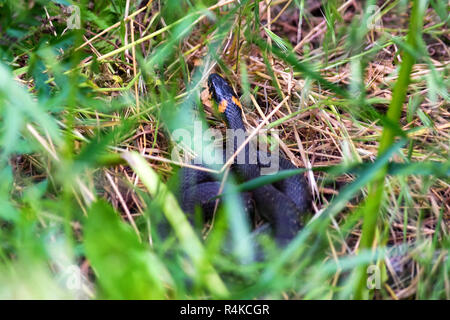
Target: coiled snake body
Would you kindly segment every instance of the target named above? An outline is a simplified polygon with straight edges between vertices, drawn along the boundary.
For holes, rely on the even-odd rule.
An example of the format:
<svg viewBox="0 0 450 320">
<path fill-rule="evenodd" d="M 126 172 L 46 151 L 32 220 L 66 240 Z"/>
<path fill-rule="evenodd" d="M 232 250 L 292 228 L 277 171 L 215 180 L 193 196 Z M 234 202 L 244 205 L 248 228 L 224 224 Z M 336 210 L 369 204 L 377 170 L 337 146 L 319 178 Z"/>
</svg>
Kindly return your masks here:
<svg viewBox="0 0 450 320">
<path fill-rule="evenodd" d="M 302 226 L 301 218 L 310 209 L 310 192 L 304 177 L 299 174 L 274 183 L 261 186 L 248 193 L 241 194 L 241 198 L 245 209 L 252 212 L 255 207 L 259 215 L 268 222 L 278 244 L 283 245 L 289 242 L 298 232 Z M 189 168 L 183 168 L 181 175 L 181 188 L 180 202 L 182 209 L 192 217 L 196 206 L 201 206 L 205 219 L 209 219 L 214 211 L 215 203 L 214 198 L 219 194 L 220 182 L 209 173 Z M 242 118 L 242 107 L 233 89 L 219 74 L 211 74 L 208 79 L 209 92 L 217 103 L 219 111 L 223 114 L 228 127 L 233 130 L 246 130 Z M 250 149 L 248 143 L 241 151 L 245 157 L 244 163 L 235 160 L 240 156 L 236 157 L 231 167 L 231 171 L 243 181 L 247 181 L 260 176 L 262 167 L 266 166 L 259 161 L 260 155 L 258 153 L 256 163 L 250 163 Z M 280 155 L 277 159 L 280 170 L 292 169 L 296 168 L 292 163 Z M 239 147 L 235 136 L 233 143 L 234 152 Z M 224 162 L 226 155 L 224 154 Z"/>
</svg>

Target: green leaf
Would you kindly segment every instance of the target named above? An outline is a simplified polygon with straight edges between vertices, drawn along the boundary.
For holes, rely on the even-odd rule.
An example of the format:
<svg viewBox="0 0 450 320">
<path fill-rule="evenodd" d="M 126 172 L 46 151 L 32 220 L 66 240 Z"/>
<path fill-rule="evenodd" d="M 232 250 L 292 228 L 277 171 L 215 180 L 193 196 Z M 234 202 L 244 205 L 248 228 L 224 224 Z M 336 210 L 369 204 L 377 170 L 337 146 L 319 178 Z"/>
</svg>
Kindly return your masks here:
<svg viewBox="0 0 450 320">
<path fill-rule="evenodd" d="M 267 28 L 265 26 L 264 29 L 267 34 L 277 45 L 282 51 L 286 53 L 288 50 L 288 46 L 290 47 L 288 43 L 287 43 L 280 37 Z"/>
<path fill-rule="evenodd" d="M 85 245 L 86 255 L 96 273 L 103 297 L 109 299 L 163 299 L 166 295 L 165 284 L 171 283 L 170 275 L 158 259 L 149 249 L 140 242 L 131 227 L 120 220 L 118 215 L 106 201 L 99 200 L 91 205 L 85 225 Z"/>
</svg>

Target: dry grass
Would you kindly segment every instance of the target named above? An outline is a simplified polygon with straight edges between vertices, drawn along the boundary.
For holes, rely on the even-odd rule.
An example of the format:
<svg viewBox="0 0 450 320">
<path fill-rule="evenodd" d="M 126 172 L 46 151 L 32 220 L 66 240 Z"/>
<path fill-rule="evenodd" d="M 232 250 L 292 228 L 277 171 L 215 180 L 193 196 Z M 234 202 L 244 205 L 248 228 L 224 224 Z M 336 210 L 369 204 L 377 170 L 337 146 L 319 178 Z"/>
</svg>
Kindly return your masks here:
<svg viewBox="0 0 450 320">
<path fill-rule="evenodd" d="M 279 142 L 282 149 L 291 161 L 301 167 L 315 167 L 335 165 L 355 158 L 361 161 L 372 161 L 376 158 L 379 138 L 383 128 L 379 121 L 358 118 L 353 114 L 340 108 L 330 97 L 333 93 L 315 85 L 307 87 L 304 79 L 283 62 L 269 55 L 269 62 L 283 97 L 290 96 L 284 107 L 268 120 L 272 122 L 288 117 L 297 111 L 302 111 L 276 127 L 281 133 Z M 433 236 L 440 210 L 444 210 L 443 232 L 448 235 L 450 212 L 450 185 L 448 179 L 436 179 L 425 194 L 422 178 L 412 176 L 401 181 L 389 180 L 385 208 L 386 217 L 390 222 L 389 243 L 396 244 L 404 242 L 413 243 L 418 236 L 417 220 L 419 216 L 425 217 L 419 230 L 421 235 L 427 237 Z M 298 30 L 298 11 L 293 6 L 285 7 L 289 1 L 278 1 L 270 6 L 260 3 L 261 21 L 280 37 L 288 39 L 297 50 L 299 60 L 313 61 L 328 81 L 345 85 L 351 84 L 351 67 L 349 54 L 345 44 L 347 37 L 341 37 L 325 60 L 322 46 L 327 29 L 326 20 L 322 12 L 313 17 Z M 431 72 L 427 64 L 417 64 L 412 72 L 413 87 L 408 96 L 408 101 L 422 96 L 419 108 L 434 125 L 429 126 L 416 116 L 409 122 L 406 103 L 401 118 L 402 129 L 407 130 L 416 127 L 423 128 L 410 134 L 414 145 L 411 161 L 443 161 L 449 154 L 449 125 L 450 115 L 448 102 L 439 97 L 433 102 L 428 95 L 427 75 Z M 238 92 L 243 92 L 239 85 L 241 75 L 234 66 L 238 63 L 247 65 L 248 80 L 251 88 L 260 87 L 258 91 L 245 106 L 245 114 L 248 131 L 256 127 L 274 107 L 280 99 L 259 48 L 250 45 L 234 29 L 227 36 L 220 51 L 224 64 L 228 66 L 229 77 Z M 367 65 L 364 80 L 368 99 L 375 98 L 381 101 L 374 106 L 383 114 L 391 97 L 391 89 L 396 79 L 395 69 L 399 59 L 397 44 L 389 44 L 379 51 Z M 134 135 L 120 147 L 129 150 L 135 150 L 144 155 L 153 155 L 165 157 L 170 153 L 169 144 L 164 142 L 168 137 L 159 131 L 156 139 L 155 119 L 143 122 Z M 377 40 L 385 38 L 387 33 L 391 36 L 404 36 L 408 20 L 408 14 L 398 15 L 394 9 L 383 15 L 379 21 L 381 25 L 367 34 L 363 45 L 365 50 L 374 49 Z M 352 175 L 338 176 L 334 183 L 325 183 L 323 174 L 315 172 L 308 175 L 309 183 L 314 195 L 313 209 L 316 215 L 329 203 L 331 196 L 336 194 L 341 186 L 352 181 Z M 212 27 L 210 20 L 202 19 L 189 36 L 181 42 L 179 50 L 185 54 L 184 60 L 190 69 L 200 65 L 208 49 L 202 36 L 202 30 Z M 428 52 L 437 73 L 447 73 L 450 60 L 449 49 L 441 38 L 449 40 L 444 31 L 438 29 L 438 33 L 425 36 Z M 117 192 L 118 188 L 113 185 L 114 190 L 107 190 L 108 198 L 117 210 L 139 215 L 143 204 L 132 190 Z M 341 6 L 340 14 L 344 18 L 343 25 L 352 21 L 363 10 L 356 1 L 347 1 Z M 139 185 L 135 176 L 127 167 L 120 166 L 110 170 L 115 177 L 116 184 L 123 180 Z M 159 11 L 158 5 L 153 5 L 147 10 L 146 17 L 139 16 L 139 38 L 146 37 L 143 29 Z M 357 250 L 360 234 L 357 226 L 339 254 L 348 254 Z M 171 176 L 171 167 L 166 163 L 156 160 L 151 162 L 153 167 L 163 175 Z M 425 30 L 439 23 L 435 12 L 430 8 L 425 16 Z M 399 298 L 405 298 L 415 291 L 398 285 L 398 289 L 391 294 Z M 399 194 L 406 184 L 410 199 L 407 203 L 399 203 Z M 147 91 L 145 83 L 140 82 L 139 91 L 142 96 Z M 219 6 L 215 14 L 227 13 L 227 6 Z M 174 79 L 170 67 L 162 77 L 168 79 Z M 354 210 L 355 204 L 348 203 L 347 209 Z M 403 213 L 408 211 L 408 220 L 405 224 Z M 311 0 L 312 8 L 321 6 L 316 2 Z M 128 112 L 135 113 L 140 110 L 136 106 Z M 207 110 L 208 117 L 214 118 L 211 110 Z M 345 210 L 337 220 L 345 219 Z M 179 96 L 186 90 L 180 85 Z M 262 35 L 270 42 L 270 38 L 261 30 Z M 211 70 L 221 72 L 220 68 L 216 67 Z M 236 25 L 240 21 L 236 15 Z"/>
<path fill-rule="evenodd" d="M 363 9 L 359 1 L 336 1 L 340 6 L 330 5 L 335 21 L 318 0 L 305 1 L 304 16 L 299 19 L 299 10 L 291 0 L 259 2 L 260 27 L 256 31 L 269 45 L 278 46 L 268 34 L 269 29 L 293 47 L 299 60 L 305 62 L 329 81 L 351 90 L 353 86 L 366 89 L 364 99 L 370 107 L 359 106 L 297 72 L 285 61 L 249 42 L 244 33 L 245 27 L 251 25 L 253 16 L 243 9 L 236 12 L 232 26 L 218 48 L 219 63 L 209 60 L 209 44 L 218 34 L 213 21 L 204 15 L 192 22 L 193 30 L 174 45 L 175 56 L 163 69 L 155 71 L 145 60 L 171 39 L 174 28 L 166 28 L 175 22 L 160 17 L 167 15 L 157 2 L 149 3 L 147 7 L 130 11 L 122 30 L 127 37 L 122 43 L 118 22 L 104 34 L 95 26 L 87 26 L 83 46 L 78 49 L 85 57 L 80 65 L 98 99 L 112 100 L 123 95 L 128 98 L 128 107 L 114 112 L 78 109 L 74 119 L 75 153 L 82 149 L 84 139 L 90 140 L 99 128 L 106 129 L 117 127 L 123 118 L 133 120 L 130 130 L 109 148 L 116 153 L 133 150 L 146 157 L 151 167 L 167 182 L 178 166 L 169 157 L 175 144 L 161 115 L 159 100 L 167 88 L 176 104 L 187 96 L 185 84 L 199 67 L 225 74 L 242 98 L 247 129 L 252 132 L 284 98 L 286 103 L 268 121 L 266 128 L 278 128 L 280 148 L 291 161 L 300 167 L 315 168 L 355 162 L 372 162 L 376 159 L 383 123 L 370 110 L 385 114 L 392 96 L 392 88 L 397 78 L 397 68 L 401 61 L 399 44 L 395 40 L 406 36 L 409 16 L 398 1 L 378 1 L 380 11 L 375 24 L 354 48 L 348 31 L 352 22 L 359 21 Z M 399 162 L 449 161 L 450 115 L 449 104 L 433 81 L 435 75 L 447 85 L 450 59 L 448 29 L 430 6 L 424 16 L 424 40 L 428 54 L 428 63 L 422 60 L 414 66 L 407 98 L 401 115 L 400 128 L 408 133 L 409 141 L 392 160 Z M 417 240 L 432 240 L 437 231 L 438 219 L 442 219 L 440 236 L 448 238 L 450 215 L 450 182 L 447 177 L 426 178 L 420 175 L 387 177 L 380 219 L 385 227 L 386 239 L 377 238 L 377 243 L 414 245 Z M 88 190 L 96 190 L 96 197 L 106 198 L 132 226 L 139 237 L 144 237 L 137 219 L 144 215 L 149 202 L 143 198 L 144 188 L 136 173 L 127 165 L 123 163 L 90 171 L 82 180 Z M 314 197 L 313 212 L 317 218 L 342 188 L 354 181 L 355 175 L 347 173 L 335 177 L 321 171 L 310 171 L 306 174 Z M 423 277 L 419 262 L 410 259 L 417 256 L 417 249 L 408 251 L 405 258 L 400 264 L 403 268 L 386 287 L 387 297 L 401 299 L 417 295 L 417 285 Z M 357 252 L 361 235 L 361 223 L 358 219 L 344 238 L 332 234 L 326 260 L 331 260 Z M 38 181 L 48 176 L 52 165 L 30 155 L 14 158 L 15 175 Z M 351 199 L 335 219 L 331 228 L 337 231 L 348 222 L 349 214 L 357 212 L 360 202 L 367 193 L 364 188 L 356 198 Z M 214 4 L 209 11 L 222 18 L 234 8 L 235 0 Z M 207 118 L 212 126 L 223 129 L 225 125 L 218 120 L 206 100 L 202 99 Z M 78 205 L 87 213 L 89 205 L 84 192 L 78 192 Z M 35 83 L 24 72 L 17 77 L 33 90 Z M 98 69 L 91 69 L 95 56 L 100 63 Z M 144 242 L 153 242 L 150 234 L 146 232 Z M 45 137 L 50 149 L 55 150 L 49 137 Z M 339 272 L 330 278 L 337 283 Z M 52 18 L 45 23 L 50 31 Z M 437 259 L 449 259 L 438 253 Z M 19 66 L 27 61 L 18 59 Z M 165 82 L 165 89 L 161 85 L 160 78 Z M 387 260 L 389 271 L 391 262 Z"/>
</svg>

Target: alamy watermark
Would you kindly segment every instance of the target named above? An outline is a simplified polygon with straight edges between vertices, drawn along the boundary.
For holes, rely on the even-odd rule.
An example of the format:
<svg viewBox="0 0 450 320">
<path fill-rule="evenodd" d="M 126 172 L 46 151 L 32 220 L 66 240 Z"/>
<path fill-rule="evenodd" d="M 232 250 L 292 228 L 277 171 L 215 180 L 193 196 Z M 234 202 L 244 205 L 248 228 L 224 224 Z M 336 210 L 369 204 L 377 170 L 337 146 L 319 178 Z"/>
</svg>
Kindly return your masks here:
<svg viewBox="0 0 450 320">
<path fill-rule="evenodd" d="M 213 167 L 222 166 L 229 159 L 234 156 L 234 164 L 258 164 L 261 169 L 261 175 L 273 174 L 279 170 L 279 144 L 273 144 L 270 151 L 267 142 L 271 140 L 271 137 L 276 135 L 279 131 L 275 130 L 261 132 L 253 137 L 239 153 L 235 154 L 237 149 L 244 144 L 249 135 L 244 129 L 227 129 L 224 137 L 221 131 L 217 129 L 211 128 L 204 129 L 202 121 L 194 121 L 193 130 L 181 129 L 177 129 L 172 132 L 173 139 L 178 143 L 177 147 L 173 148 L 171 156 L 172 160 L 179 161 L 188 162 L 193 158 L 192 163 L 196 165 L 203 165 Z M 187 149 L 193 150 L 194 155 L 193 157 L 186 152 L 181 152 Z"/>
<path fill-rule="evenodd" d="M 380 268 L 376 265 L 369 265 L 366 271 L 368 276 L 367 279 L 366 286 L 367 284 L 367 289 L 372 290 L 376 289 L 377 290 L 381 289 L 381 273 Z"/>
<path fill-rule="evenodd" d="M 66 268 L 65 267 L 63 274 L 62 273 L 63 280 L 62 278 L 65 287 L 70 290 L 77 291 L 82 289 L 82 273 L 80 269 L 77 265 L 71 265 Z"/>
<path fill-rule="evenodd" d="M 376 5 L 369 5 L 367 9 L 368 18 L 366 24 L 366 25 L 369 30 L 372 29 L 377 29 L 381 28 L 381 22 L 380 9 L 381 8 Z"/>
<path fill-rule="evenodd" d="M 80 29 L 81 27 L 81 20 L 80 9 L 78 6 L 74 5 L 70 5 L 69 7 L 68 5 L 68 11 L 70 14 L 70 15 L 66 22 L 67 22 L 67 28 L 70 29 Z"/>
</svg>

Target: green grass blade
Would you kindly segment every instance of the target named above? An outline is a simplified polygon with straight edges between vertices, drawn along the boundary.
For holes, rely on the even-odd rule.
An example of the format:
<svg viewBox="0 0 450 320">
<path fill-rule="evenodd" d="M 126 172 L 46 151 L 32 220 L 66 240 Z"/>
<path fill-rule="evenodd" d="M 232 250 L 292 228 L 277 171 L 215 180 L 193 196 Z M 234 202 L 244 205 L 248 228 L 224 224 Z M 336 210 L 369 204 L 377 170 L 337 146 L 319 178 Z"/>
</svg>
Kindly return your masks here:
<svg viewBox="0 0 450 320">
<path fill-rule="evenodd" d="M 371 185 L 365 206 L 366 206 L 363 225 L 361 243 L 361 248 L 366 249 L 371 248 L 376 231 L 378 216 L 382 200 L 385 176 L 387 172 L 387 166 L 379 172 L 377 177 Z M 403 60 L 400 69 L 399 76 L 394 87 L 392 99 L 387 114 L 387 118 L 393 123 L 398 123 L 403 109 L 403 104 L 405 100 L 410 78 L 412 67 L 415 62 L 414 56 L 408 51 L 403 51 Z M 413 4 L 407 40 L 407 44 L 416 51 L 419 51 L 419 43 L 421 38 L 423 23 L 423 15 L 427 1 L 419 0 L 415 0 Z M 395 133 L 390 126 L 386 126 L 383 130 L 378 151 L 379 156 L 383 155 L 390 146 L 394 143 Z M 365 278 L 367 265 L 361 265 L 358 269 L 358 278 L 355 298 L 360 299 L 366 296 L 367 291 Z"/>
<path fill-rule="evenodd" d="M 228 291 L 224 284 L 206 256 L 204 247 L 193 230 L 186 217 L 180 208 L 175 198 L 161 181 L 158 176 L 140 155 L 136 153 L 126 153 L 123 156 L 134 170 L 149 192 L 162 207 L 164 214 L 174 230 L 180 242 L 187 254 L 192 260 L 195 266 L 199 269 L 199 273 L 205 282 L 205 284 L 211 293 L 218 297 L 224 297 L 228 295 Z"/>
</svg>

